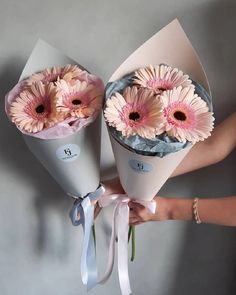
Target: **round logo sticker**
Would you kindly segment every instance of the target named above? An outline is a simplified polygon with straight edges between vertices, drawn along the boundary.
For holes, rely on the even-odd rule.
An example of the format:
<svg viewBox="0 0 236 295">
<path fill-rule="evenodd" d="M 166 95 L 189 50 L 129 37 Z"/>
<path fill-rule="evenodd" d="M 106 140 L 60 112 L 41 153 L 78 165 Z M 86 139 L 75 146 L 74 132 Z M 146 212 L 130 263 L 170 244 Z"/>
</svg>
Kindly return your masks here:
<svg viewBox="0 0 236 295">
<path fill-rule="evenodd" d="M 142 173 L 148 173 L 152 171 L 153 167 L 150 163 L 147 163 L 142 161 L 138 161 L 134 159 L 130 159 L 132 160 L 129 160 L 129 165 L 133 171 L 134 170 L 135 172 Z"/>
<path fill-rule="evenodd" d="M 62 161 L 66 162 L 70 162 L 74 161 L 78 157 L 80 153 L 80 149 L 78 145 L 74 144 L 67 144 L 63 146 L 62 146 L 57 149 L 56 154 L 57 158 L 61 160 Z"/>
</svg>

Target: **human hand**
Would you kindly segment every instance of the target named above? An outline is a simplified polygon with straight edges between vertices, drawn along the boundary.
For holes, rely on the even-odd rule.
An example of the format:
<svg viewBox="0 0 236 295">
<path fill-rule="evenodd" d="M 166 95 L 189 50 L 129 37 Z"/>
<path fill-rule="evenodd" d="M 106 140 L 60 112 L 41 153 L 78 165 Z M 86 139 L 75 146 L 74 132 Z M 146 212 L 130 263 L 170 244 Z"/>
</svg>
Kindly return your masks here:
<svg viewBox="0 0 236 295">
<path fill-rule="evenodd" d="M 129 220 L 130 225 L 136 225 L 149 221 L 161 221 L 170 219 L 170 215 L 168 205 L 168 199 L 161 197 L 157 196 L 152 200 L 157 203 L 156 204 L 156 211 L 154 214 L 152 213 L 146 208 L 142 205 L 133 201 L 129 202 L 130 211 Z"/>
<path fill-rule="evenodd" d="M 102 183 L 105 189 L 103 196 L 107 196 L 113 194 L 123 194 L 125 193 L 123 188 L 120 183 L 120 181 L 118 177 L 116 177 L 111 179 L 103 181 Z M 94 218 L 96 218 L 99 214 L 102 208 L 98 205 L 98 201 L 95 206 Z"/>
</svg>

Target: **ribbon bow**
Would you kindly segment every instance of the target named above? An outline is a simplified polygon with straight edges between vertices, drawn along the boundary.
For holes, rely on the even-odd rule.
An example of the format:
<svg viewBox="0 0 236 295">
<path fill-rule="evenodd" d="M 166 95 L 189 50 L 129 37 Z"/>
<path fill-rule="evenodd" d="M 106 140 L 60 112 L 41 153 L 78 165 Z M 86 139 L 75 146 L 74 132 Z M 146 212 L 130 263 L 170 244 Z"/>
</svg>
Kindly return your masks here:
<svg viewBox="0 0 236 295">
<path fill-rule="evenodd" d="M 123 295 L 130 295 L 131 291 L 128 270 L 128 240 L 129 218 L 129 208 L 128 204 L 131 199 L 125 194 L 115 194 L 108 196 L 102 196 L 98 201 L 99 207 L 106 207 L 114 203 L 115 205 L 113 213 L 112 227 L 112 231 L 109 248 L 109 253 L 107 267 L 104 277 L 99 281 L 100 285 L 106 282 L 110 276 L 112 272 L 114 264 L 115 252 L 115 246 L 116 236 L 118 239 L 118 255 L 118 273 L 121 291 Z M 155 201 L 131 200 L 142 205 L 148 209 L 151 213 L 155 213 L 156 209 L 156 205 Z"/>
<path fill-rule="evenodd" d="M 94 220 L 94 206 L 93 201 L 97 201 L 105 192 L 105 189 L 101 184 L 97 189 L 97 190 L 88 194 L 83 198 L 78 198 L 75 202 L 70 212 L 71 223 L 75 226 L 82 225 L 84 233 L 84 237 L 82 249 L 81 262 L 81 275 L 83 284 L 87 285 L 87 289 L 89 290 L 96 286 L 97 282 L 97 274 L 96 255 L 95 242 L 94 237 L 92 232 L 92 228 Z"/>
</svg>

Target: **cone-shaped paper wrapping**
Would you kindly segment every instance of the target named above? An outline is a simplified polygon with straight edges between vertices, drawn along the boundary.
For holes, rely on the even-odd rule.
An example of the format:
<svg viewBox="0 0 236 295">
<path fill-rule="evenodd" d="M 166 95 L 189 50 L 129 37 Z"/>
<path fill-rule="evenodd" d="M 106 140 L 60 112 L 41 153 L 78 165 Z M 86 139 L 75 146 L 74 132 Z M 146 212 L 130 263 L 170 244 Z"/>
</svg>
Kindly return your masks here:
<svg viewBox="0 0 236 295">
<path fill-rule="evenodd" d="M 81 197 L 94 190 L 98 187 L 100 178 L 99 170 L 100 156 L 100 116 L 92 124 L 69 136 L 64 138 L 48 140 L 41 139 L 25 135 L 23 135 L 26 143 L 31 151 L 45 167 L 67 194 L 77 197 Z"/>
<path fill-rule="evenodd" d="M 174 20 L 151 38 L 135 51 L 116 71 L 112 76 L 109 81 L 110 82 L 117 80 L 139 68 L 151 65 L 156 65 L 164 63 L 178 68 L 187 74 L 195 81 L 203 85 L 210 94 L 210 90 L 206 75 L 198 57 L 191 44 L 184 32 L 178 21 Z M 141 200 L 151 200 L 161 188 L 166 181 L 191 148 L 190 146 L 177 152 L 172 153 L 162 158 L 154 156 L 146 156 L 138 154 L 129 150 L 115 140 L 111 134 L 112 146 L 116 162 L 118 172 L 123 188 L 130 198 Z"/>
<path fill-rule="evenodd" d="M 110 78 L 108 82 L 112 82 L 121 78 L 127 74 L 139 68 L 151 65 L 166 64 L 179 69 L 187 74 L 195 81 L 202 85 L 208 92 L 210 95 L 210 87 L 205 73 L 198 56 L 195 51 L 186 35 L 177 19 L 176 19 L 162 29 L 143 44 L 123 62 Z"/>
<path fill-rule="evenodd" d="M 100 178 L 100 144 L 101 136 L 100 132 L 101 128 L 101 121 L 99 116 L 97 119 L 88 126 L 81 129 L 77 132 L 64 138 L 52 139 L 42 139 L 26 135 L 23 135 L 26 143 L 31 151 L 45 167 L 55 179 L 65 192 L 76 197 L 81 197 L 94 190 L 98 187 Z M 24 79 L 34 73 L 49 67 L 58 66 L 63 66 L 67 64 L 77 64 L 77 63 L 43 41 L 39 39 L 21 75 L 20 80 Z"/>
<path fill-rule="evenodd" d="M 121 145 L 111 136 L 111 141 L 117 167 L 120 179 L 122 185 L 129 197 L 133 199 L 151 201 L 156 194 L 160 189 L 172 173 L 188 152 L 191 147 L 186 148 L 182 150 L 168 155 L 162 158 L 155 156 L 144 156 L 133 152 L 128 150 Z"/>
</svg>

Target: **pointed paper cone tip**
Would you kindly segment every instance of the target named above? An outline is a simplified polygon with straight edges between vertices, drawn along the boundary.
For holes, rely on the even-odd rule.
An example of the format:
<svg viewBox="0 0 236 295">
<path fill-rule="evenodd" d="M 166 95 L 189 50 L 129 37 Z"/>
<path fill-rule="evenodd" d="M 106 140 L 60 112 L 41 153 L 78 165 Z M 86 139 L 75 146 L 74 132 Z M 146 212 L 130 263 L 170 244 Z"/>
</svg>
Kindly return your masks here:
<svg viewBox="0 0 236 295">
<path fill-rule="evenodd" d="M 203 85 L 210 95 L 211 94 L 209 84 L 205 72 L 198 56 L 189 40 L 179 22 L 176 18 L 170 23 L 154 35 L 136 50 L 122 63 L 109 79 L 109 83 L 119 79 L 125 75 L 141 67 L 152 65 L 157 65 L 163 63 L 165 63 L 173 67 L 176 67 L 186 73 L 194 80 Z"/>
<path fill-rule="evenodd" d="M 50 45 L 46 42 L 40 39 L 39 39 L 36 44 L 29 58 L 28 59 L 26 64 L 22 72 L 19 80 L 22 80 L 26 78 L 35 73 L 45 69 L 46 68 L 50 68 L 54 66 L 64 66 L 68 64 L 76 64 L 83 68 L 83 67 L 79 65 L 76 61 L 68 57 L 61 52 L 57 49 Z"/>
</svg>

